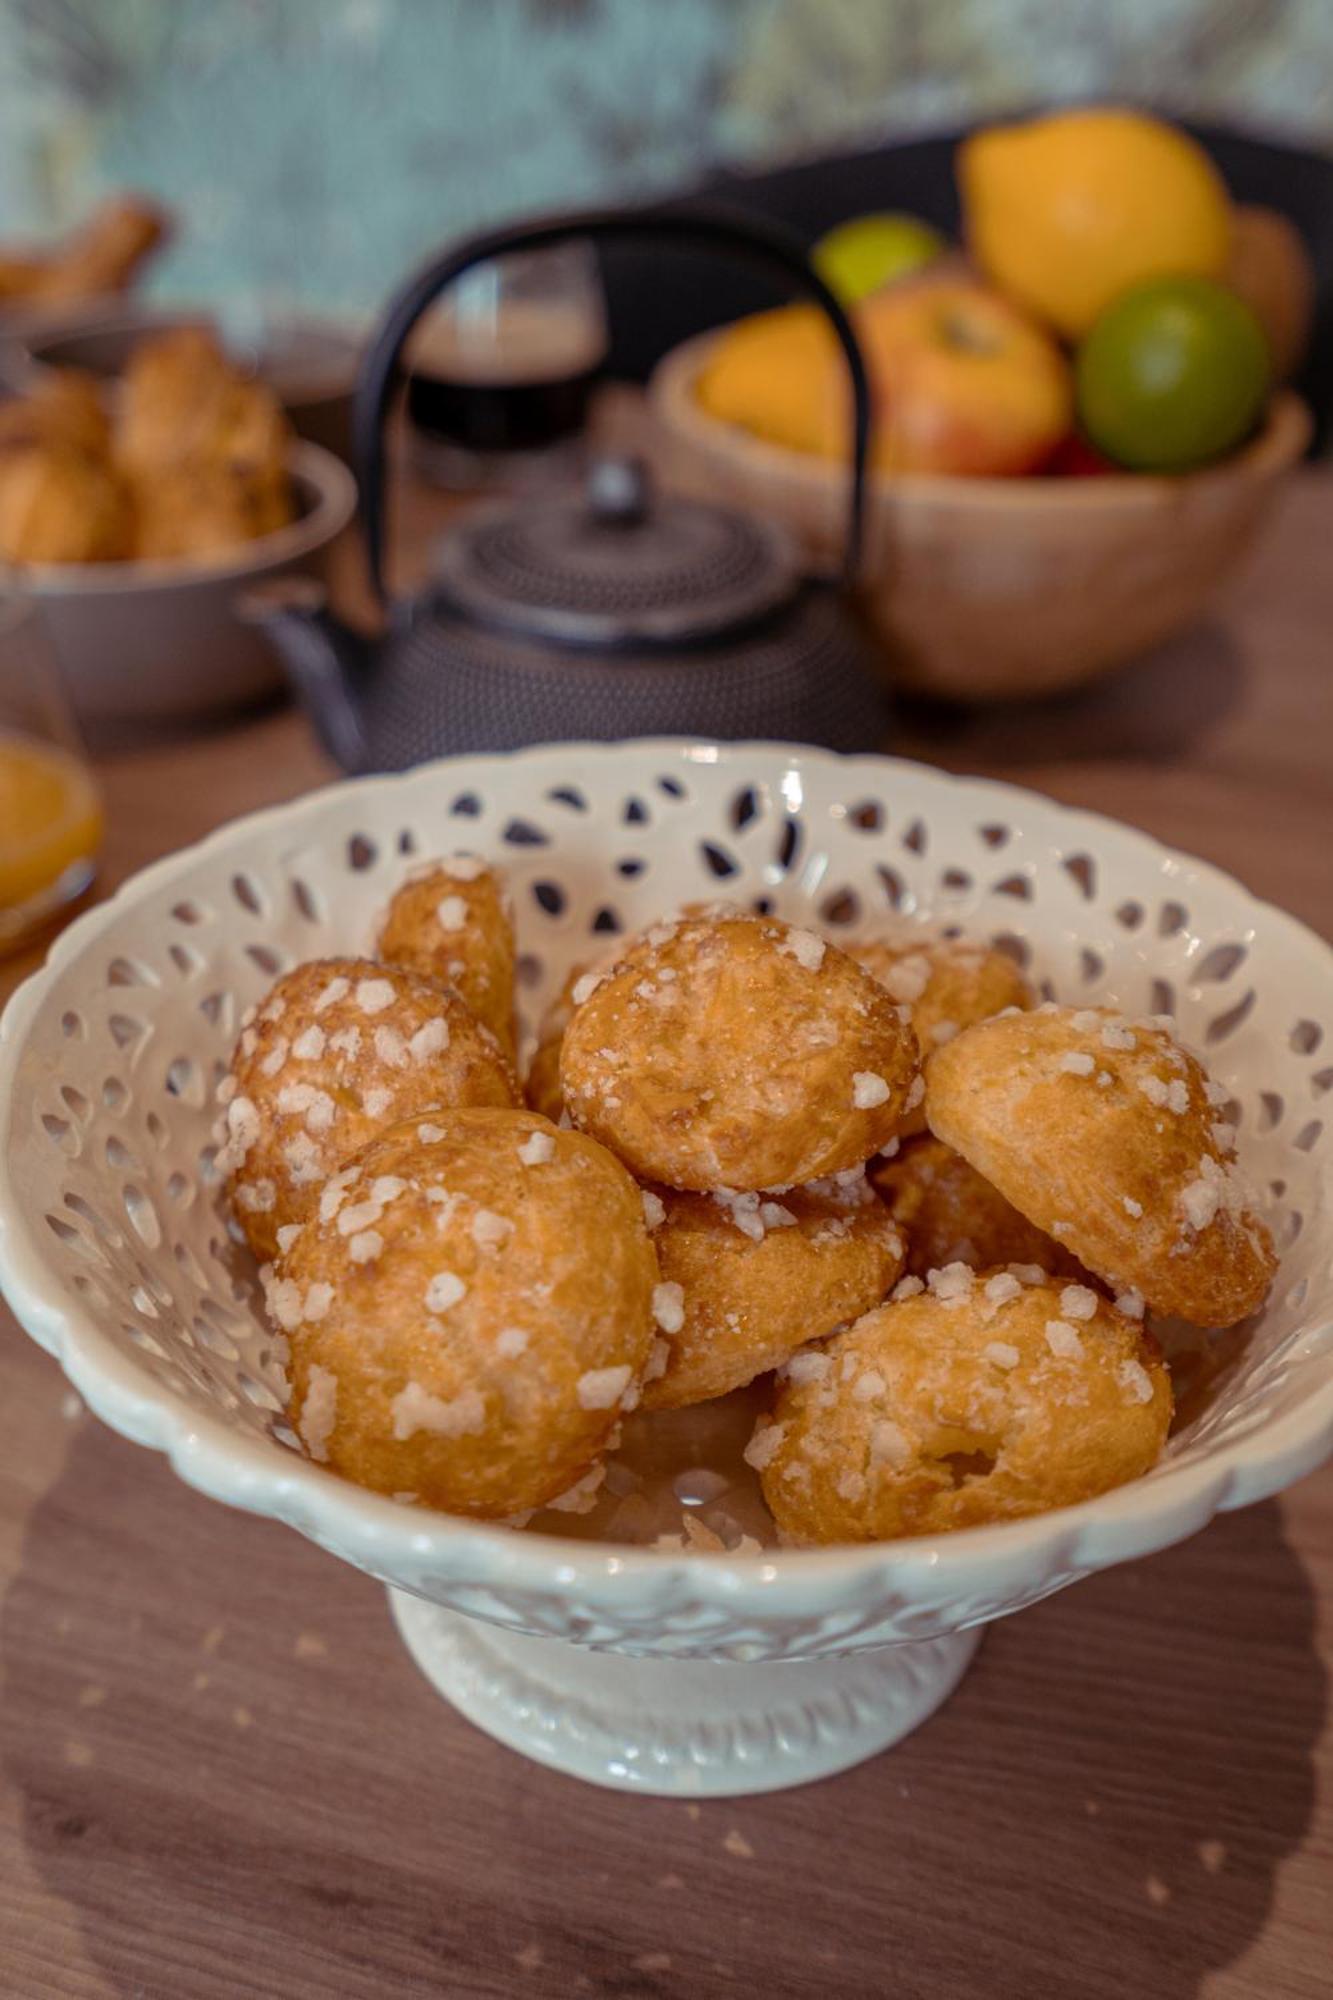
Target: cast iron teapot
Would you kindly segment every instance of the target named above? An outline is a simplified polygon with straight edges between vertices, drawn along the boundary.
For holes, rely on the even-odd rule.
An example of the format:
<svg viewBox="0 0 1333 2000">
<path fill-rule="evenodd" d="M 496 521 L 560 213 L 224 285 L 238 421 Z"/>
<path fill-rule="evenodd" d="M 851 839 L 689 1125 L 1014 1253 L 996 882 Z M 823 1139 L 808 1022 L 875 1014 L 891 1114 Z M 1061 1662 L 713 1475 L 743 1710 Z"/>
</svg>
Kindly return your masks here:
<svg viewBox="0 0 1333 2000">
<path fill-rule="evenodd" d="M 861 540 L 871 408 L 864 364 L 846 316 L 793 238 L 769 225 L 715 211 L 639 210 L 574 214 L 473 238 L 432 261 L 394 300 L 363 364 L 356 392 L 353 433 L 371 586 L 384 603 L 384 427 L 403 347 L 416 322 L 446 286 L 475 264 L 581 237 L 688 239 L 776 267 L 822 307 L 842 348 L 853 388 L 853 444 L 845 560 L 838 578 L 806 574 L 785 532 L 741 511 L 658 495 L 643 465 L 614 457 L 593 464 L 581 491 L 472 510 L 440 538 L 425 593 L 389 606 L 384 636 L 370 639 L 339 623 L 309 580 L 280 582 L 254 594 L 245 609 L 267 629 L 326 747 L 349 772 L 401 769 L 431 757 L 458 752 L 501 751 L 536 742 L 673 734 L 804 740 L 843 750 L 879 747 L 886 727 L 885 699 L 849 599 Z"/>
</svg>

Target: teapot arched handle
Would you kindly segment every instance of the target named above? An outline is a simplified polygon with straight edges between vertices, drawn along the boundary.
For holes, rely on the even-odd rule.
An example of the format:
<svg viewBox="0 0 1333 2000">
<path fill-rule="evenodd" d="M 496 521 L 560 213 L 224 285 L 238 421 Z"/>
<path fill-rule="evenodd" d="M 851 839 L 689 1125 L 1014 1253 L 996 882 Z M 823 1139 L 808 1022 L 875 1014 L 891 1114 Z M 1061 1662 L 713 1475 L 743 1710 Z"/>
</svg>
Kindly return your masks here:
<svg viewBox="0 0 1333 2000">
<path fill-rule="evenodd" d="M 722 206 L 698 206 L 687 211 L 648 207 L 613 210 L 591 209 L 475 235 L 431 260 L 405 285 L 392 302 L 359 370 L 353 414 L 353 449 L 359 483 L 370 585 L 378 599 L 386 601 L 384 574 L 385 480 L 384 426 L 399 358 L 413 327 L 442 291 L 470 269 L 504 255 L 539 250 L 582 237 L 605 241 L 654 237 L 736 252 L 788 278 L 823 311 L 843 352 L 853 393 L 852 458 L 844 564 L 844 578 L 850 585 L 858 569 L 863 535 L 866 470 L 872 426 L 872 408 L 865 362 L 846 312 L 812 266 L 799 240 L 784 228 Z"/>
</svg>

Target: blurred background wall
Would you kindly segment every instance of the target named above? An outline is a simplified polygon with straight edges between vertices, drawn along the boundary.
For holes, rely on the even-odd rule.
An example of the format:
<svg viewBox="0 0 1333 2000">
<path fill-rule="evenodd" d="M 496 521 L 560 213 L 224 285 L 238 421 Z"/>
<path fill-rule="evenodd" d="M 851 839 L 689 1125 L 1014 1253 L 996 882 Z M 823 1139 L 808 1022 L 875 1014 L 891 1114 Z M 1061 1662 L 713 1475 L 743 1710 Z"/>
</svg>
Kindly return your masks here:
<svg viewBox="0 0 1333 2000">
<path fill-rule="evenodd" d="M 604 195 L 619 198 L 686 183 L 714 163 L 755 166 L 840 145 L 929 130 L 1040 101 L 1115 95 L 1333 149 L 1333 0 L 863 0 L 0 0 L 0 220 L 6 232 L 56 229 L 79 218 L 102 190 L 130 185 L 165 198 L 189 221 L 153 279 L 161 296 L 369 313 L 403 269 L 448 235 L 506 215 Z"/>
</svg>

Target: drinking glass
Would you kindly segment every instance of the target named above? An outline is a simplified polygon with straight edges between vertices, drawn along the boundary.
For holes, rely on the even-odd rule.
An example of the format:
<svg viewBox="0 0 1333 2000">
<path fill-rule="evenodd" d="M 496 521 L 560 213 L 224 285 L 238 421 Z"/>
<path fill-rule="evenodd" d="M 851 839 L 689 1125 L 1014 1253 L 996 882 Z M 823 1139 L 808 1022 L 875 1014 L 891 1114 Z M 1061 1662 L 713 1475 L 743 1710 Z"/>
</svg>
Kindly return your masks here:
<svg viewBox="0 0 1333 2000">
<path fill-rule="evenodd" d="M 0 952 L 12 950 L 84 893 L 92 881 L 102 834 L 102 813 L 96 790 L 81 749 L 38 607 L 0 581 Z"/>
<path fill-rule="evenodd" d="M 574 243 L 499 258 L 463 274 L 419 325 L 409 351 L 408 411 L 415 433 L 415 457 L 422 472 L 446 485 L 468 487 L 499 482 L 525 484 L 557 470 L 585 426 L 590 394 L 608 348 L 605 306 L 595 254 L 587 243 Z"/>
</svg>

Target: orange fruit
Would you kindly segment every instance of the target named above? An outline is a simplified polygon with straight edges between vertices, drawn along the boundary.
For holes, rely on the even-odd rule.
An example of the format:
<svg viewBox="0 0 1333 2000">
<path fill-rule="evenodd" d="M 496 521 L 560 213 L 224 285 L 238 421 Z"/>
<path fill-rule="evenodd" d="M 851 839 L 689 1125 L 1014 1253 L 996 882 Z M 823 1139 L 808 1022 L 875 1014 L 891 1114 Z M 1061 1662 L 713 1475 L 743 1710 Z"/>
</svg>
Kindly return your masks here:
<svg viewBox="0 0 1333 2000">
<path fill-rule="evenodd" d="M 694 387 L 697 400 L 710 415 L 780 445 L 830 458 L 847 451 L 850 436 L 843 365 L 831 328 L 817 307 L 798 305 L 749 316 L 726 327 L 711 351 Z"/>
<path fill-rule="evenodd" d="M 986 274 L 1007 294 L 1072 340 L 1082 336 L 1119 292 L 1157 275 L 1222 276 L 1231 249 L 1232 209 L 1224 183 L 1203 147 L 1169 123 L 1140 113 L 1107 107 L 1091 107 L 980 130 L 961 143 L 956 162 L 969 249 Z"/>
</svg>

